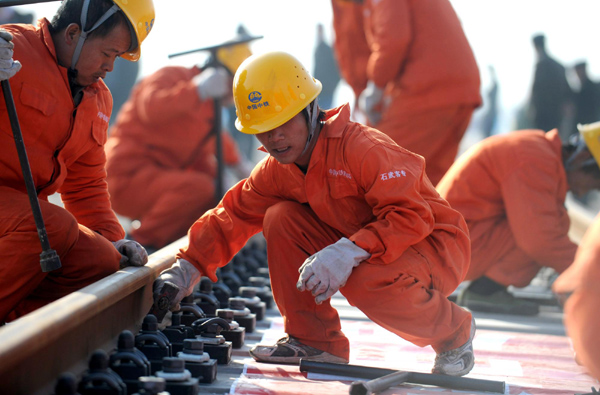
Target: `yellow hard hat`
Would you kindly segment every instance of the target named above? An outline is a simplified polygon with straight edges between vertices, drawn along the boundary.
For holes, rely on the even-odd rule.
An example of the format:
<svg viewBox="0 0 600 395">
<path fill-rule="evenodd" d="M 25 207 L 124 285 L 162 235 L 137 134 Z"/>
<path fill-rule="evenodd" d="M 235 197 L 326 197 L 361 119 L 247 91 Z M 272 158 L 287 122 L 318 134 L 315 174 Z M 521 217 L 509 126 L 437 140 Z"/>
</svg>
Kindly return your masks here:
<svg viewBox="0 0 600 395">
<path fill-rule="evenodd" d="M 141 50 L 141 44 L 148 35 L 153 26 L 155 18 L 155 12 L 153 2 L 152 0 L 112 0 L 121 10 L 125 14 L 129 21 L 133 30 L 131 34 L 135 34 L 137 45 L 130 51 L 120 56 L 123 58 L 132 61 L 136 61 L 139 59 Z"/>
<path fill-rule="evenodd" d="M 270 52 L 265 54 L 251 56 L 240 65 L 234 77 L 233 92 L 237 118 L 235 122 L 236 128 L 241 132 L 247 134 L 257 134 L 269 131 L 287 122 L 311 103 L 321 92 L 322 86 L 320 82 L 311 76 L 305 67 L 294 57 L 284 52 Z"/>
<path fill-rule="evenodd" d="M 587 124 L 578 124 L 577 126 L 581 136 L 582 136 L 588 149 L 591 153 L 600 168 L 600 121 L 595 123 Z"/>
<path fill-rule="evenodd" d="M 216 56 L 219 61 L 233 74 L 234 74 L 243 61 L 253 54 L 248 43 L 242 43 L 240 44 L 222 47 L 217 50 Z"/>
</svg>

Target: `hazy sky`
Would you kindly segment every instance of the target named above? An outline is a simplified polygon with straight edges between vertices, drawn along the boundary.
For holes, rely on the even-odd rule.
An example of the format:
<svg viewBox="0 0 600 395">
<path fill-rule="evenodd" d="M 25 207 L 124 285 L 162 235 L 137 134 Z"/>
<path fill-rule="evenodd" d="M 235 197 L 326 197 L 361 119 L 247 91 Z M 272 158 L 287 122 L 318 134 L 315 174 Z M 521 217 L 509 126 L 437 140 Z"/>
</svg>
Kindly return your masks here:
<svg viewBox="0 0 600 395">
<path fill-rule="evenodd" d="M 530 37 L 537 32 L 546 32 L 548 52 L 568 66 L 581 59 L 588 59 L 590 75 L 600 80 L 600 51 L 597 44 L 600 2 L 591 0 L 450 0 L 461 20 L 480 67 L 483 92 L 489 82 L 488 65 L 494 65 L 500 84 L 499 98 L 504 128 L 508 128 L 514 110 L 526 100 L 530 87 L 535 59 Z M 331 27 L 332 12 L 329 0 L 223 0 L 217 1 L 195 0 L 154 0 L 157 15 L 154 29 L 142 46 L 141 77 L 161 67 L 172 64 L 190 65 L 204 62 L 204 55 L 197 54 L 168 59 L 168 54 L 216 44 L 233 37 L 239 23 L 243 23 L 252 34 L 263 35 L 264 39 L 254 42 L 251 46 L 255 53 L 272 50 L 285 50 L 297 56 L 311 70 L 317 22 L 325 25 L 327 39 L 334 39 Z M 60 2 L 52 2 L 21 8 L 35 11 L 37 16 L 52 16 Z M 338 101 L 352 101 L 352 96 L 347 87 L 341 87 L 338 92 Z"/>
</svg>

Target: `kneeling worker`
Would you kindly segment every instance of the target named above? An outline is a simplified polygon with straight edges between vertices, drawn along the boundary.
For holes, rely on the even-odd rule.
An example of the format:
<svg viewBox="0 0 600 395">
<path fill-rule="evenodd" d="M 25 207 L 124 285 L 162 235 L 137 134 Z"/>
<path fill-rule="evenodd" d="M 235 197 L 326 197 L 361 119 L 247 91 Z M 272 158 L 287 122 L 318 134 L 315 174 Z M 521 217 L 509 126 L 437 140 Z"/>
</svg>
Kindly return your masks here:
<svg viewBox="0 0 600 395">
<path fill-rule="evenodd" d="M 507 286 L 526 287 L 542 267 L 549 267 L 561 274 L 573 261 L 577 247 L 568 236 L 570 221 L 565 205 L 567 190 L 580 196 L 591 190 L 600 188 L 600 169 L 594 157 L 600 158 L 600 146 L 597 141 L 598 133 L 583 126 L 576 142 L 563 144 L 556 129 L 546 133 L 541 130 L 521 131 L 490 137 L 473 146 L 456 161 L 437 186 L 438 191 L 452 206 L 463 214 L 469 227 L 472 244 L 472 259 L 466 279 L 473 281 L 458 294 L 458 303 L 473 310 L 510 314 L 533 315 L 538 313 L 538 303 L 516 298 L 507 290 Z"/>
<path fill-rule="evenodd" d="M 433 373 L 459 376 L 467 374 L 474 365 L 472 342 L 476 326 L 470 313 L 447 299 L 463 279 L 469 264 L 470 246 L 465 219 L 441 198 L 427 177 L 423 158 L 402 148 L 381 132 L 350 121 L 349 105 L 322 112 L 316 102 L 322 86 L 296 58 L 280 51 L 248 58 L 239 68 L 234 79 L 233 91 L 237 113 L 236 127 L 242 132 L 255 135 L 269 155 L 256 166 L 249 177 L 229 190 L 217 207 L 205 213 L 189 230 L 189 245 L 180 251 L 177 262 L 158 277 L 154 284 L 155 298 L 167 281 L 181 289 L 171 308 L 190 292 L 203 274 L 216 282 L 215 270 L 228 263 L 253 234 L 263 231 L 267 242 L 270 276 L 275 300 L 284 320 L 287 335 L 274 345 L 257 345 L 249 351 L 255 360 L 265 362 L 298 364 L 300 359 L 343 363 L 349 360 L 349 341 L 342 332 L 340 318 L 328 299 L 338 291 L 376 323 L 418 346 L 432 346 L 437 353 Z"/>
</svg>

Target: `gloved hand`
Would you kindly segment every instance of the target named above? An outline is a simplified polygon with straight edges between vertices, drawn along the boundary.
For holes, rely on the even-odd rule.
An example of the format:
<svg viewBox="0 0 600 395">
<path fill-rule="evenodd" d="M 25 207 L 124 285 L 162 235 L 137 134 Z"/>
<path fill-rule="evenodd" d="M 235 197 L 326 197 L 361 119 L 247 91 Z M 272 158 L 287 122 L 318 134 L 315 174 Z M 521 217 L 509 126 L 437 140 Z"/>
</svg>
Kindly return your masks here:
<svg viewBox="0 0 600 395">
<path fill-rule="evenodd" d="M 227 94 L 232 92 L 232 83 L 230 74 L 224 69 L 220 67 L 218 68 L 211 67 L 204 70 L 193 78 L 193 83 L 196 85 L 200 99 L 205 100 L 210 98 L 215 99 L 220 99 L 226 96 Z"/>
<path fill-rule="evenodd" d="M 380 87 L 376 86 L 374 82 L 370 81 L 367 84 L 367 86 L 360 95 L 358 101 L 359 107 L 365 114 L 369 122 L 374 125 L 378 123 L 381 119 L 381 111 L 383 95 L 384 90 Z"/>
<path fill-rule="evenodd" d="M 326 247 L 320 251 L 306 259 L 299 270 L 300 274 L 296 287 L 300 291 L 310 290 L 315 297 L 316 304 L 320 304 L 332 296 L 343 286 L 344 286 L 354 267 L 364 260 L 370 258 L 370 254 L 346 238 L 341 238 L 338 242 Z"/>
<path fill-rule="evenodd" d="M 153 296 L 155 300 L 159 298 L 161 289 L 166 281 L 177 287 L 179 291 L 174 299 L 170 301 L 169 309 L 173 311 L 179 310 L 179 304 L 184 297 L 190 295 L 193 291 L 193 287 L 201 280 L 201 275 L 196 267 L 186 260 L 182 259 L 178 259 L 170 268 L 163 271 L 160 274 L 155 280 L 153 284 Z"/>
<path fill-rule="evenodd" d="M 120 267 L 122 268 L 130 266 L 134 266 L 138 267 L 143 266 L 147 263 L 148 259 L 148 255 L 144 247 L 135 241 L 126 239 L 123 239 L 112 243 L 115 247 L 122 255 L 120 262 Z"/>
<path fill-rule="evenodd" d="M 12 77 L 21 69 L 21 65 L 19 61 L 13 61 L 13 51 L 14 45 L 12 42 L 12 34 L 7 31 L 3 29 L 0 29 L 0 81 L 9 79 Z"/>
</svg>

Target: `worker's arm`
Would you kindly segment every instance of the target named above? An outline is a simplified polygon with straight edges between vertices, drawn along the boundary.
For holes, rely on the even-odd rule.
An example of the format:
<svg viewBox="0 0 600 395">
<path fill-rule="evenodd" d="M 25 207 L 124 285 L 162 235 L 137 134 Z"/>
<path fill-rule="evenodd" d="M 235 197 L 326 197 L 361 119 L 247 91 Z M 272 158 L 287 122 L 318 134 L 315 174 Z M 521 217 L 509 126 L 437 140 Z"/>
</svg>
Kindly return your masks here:
<svg viewBox="0 0 600 395">
<path fill-rule="evenodd" d="M 375 220 L 348 238 L 371 255 L 367 262 L 374 264 L 386 264 L 399 258 L 406 249 L 427 237 L 434 229 L 435 218 L 431 207 L 421 194 L 423 184 L 430 182 L 426 180 L 424 159 L 395 145 L 376 145 L 367 150 L 354 147 L 352 155 L 354 159 L 350 160 L 352 172 L 360 186 L 365 192 L 365 200 L 371 206 Z"/>
</svg>

